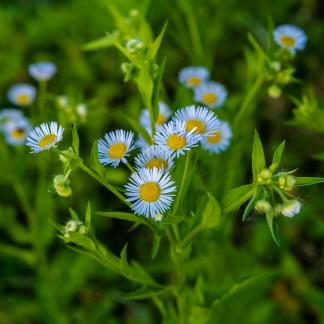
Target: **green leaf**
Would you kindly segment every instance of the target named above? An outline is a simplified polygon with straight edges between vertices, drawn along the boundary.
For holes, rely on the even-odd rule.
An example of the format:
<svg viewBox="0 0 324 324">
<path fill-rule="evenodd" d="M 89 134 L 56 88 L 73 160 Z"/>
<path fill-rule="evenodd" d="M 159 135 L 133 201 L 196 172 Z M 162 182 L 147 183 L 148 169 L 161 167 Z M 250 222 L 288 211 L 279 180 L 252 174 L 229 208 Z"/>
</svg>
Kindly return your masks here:
<svg viewBox="0 0 324 324">
<path fill-rule="evenodd" d="M 243 221 L 246 221 L 247 218 L 253 209 L 254 207 L 254 205 L 258 197 L 258 191 L 256 190 L 252 198 L 247 205 L 244 211 L 242 218 Z"/>
<path fill-rule="evenodd" d="M 78 155 L 79 157 L 79 138 L 77 128 L 77 126 L 74 122 L 72 130 L 72 147 L 77 157 Z"/>
<path fill-rule="evenodd" d="M 161 65 L 160 66 L 158 72 L 158 74 L 154 81 L 153 88 L 152 100 L 153 104 L 153 110 L 154 120 L 158 120 L 157 119 L 159 112 L 159 108 L 158 104 L 159 100 L 159 91 L 166 63 L 166 58 L 164 58 Z"/>
<path fill-rule="evenodd" d="M 167 217 L 163 217 L 161 221 L 161 224 L 168 225 L 177 224 L 183 221 L 185 217 L 183 216 L 165 216 Z"/>
<path fill-rule="evenodd" d="M 208 192 L 207 193 L 209 200 L 203 212 L 202 217 L 202 226 L 207 229 L 215 227 L 220 225 L 221 219 L 221 208 L 217 200 Z"/>
<path fill-rule="evenodd" d="M 148 225 L 148 224 L 145 218 L 140 216 L 137 216 L 131 213 L 123 212 L 117 212 L 110 211 L 106 212 L 97 212 L 95 213 L 101 216 L 117 219 L 124 220 L 132 222 L 139 223 L 143 224 Z"/>
<path fill-rule="evenodd" d="M 77 220 L 79 220 L 79 218 L 76 212 L 71 208 L 69 208 L 69 211 L 72 219 Z"/>
<path fill-rule="evenodd" d="M 93 143 L 90 155 L 90 167 L 95 171 L 96 171 L 102 178 L 105 171 L 104 167 L 100 164 L 98 156 L 98 142 L 97 140 Z"/>
<path fill-rule="evenodd" d="M 167 20 L 164 24 L 160 33 L 151 45 L 149 46 L 148 51 L 148 58 L 153 61 L 155 58 L 159 49 L 165 33 L 166 29 L 168 25 L 168 21 Z"/>
<path fill-rule="evenodd" d="M 282 156 L 285 146 L 285 141 L 283 141 L 277 148 L 275 152 L 274 153 L 272 163 L 272 165 L 276 166 L 276 169 L 280 164 Z"/>
<path fill-rule="evenodd" d="M 236 282 L 233 282 L 228 289 L 224 292 L 211 303 L 211 307 L 213 307 L 217 306 L 221 304 L 230 297 L 232 296 L 243 289 L 244 289 L 251 285 L 251 284 L 255 284 L 257 281 L 265 278 L 277 274 L 273 271 L 270 272 L 266 273 L 262 273 L 254 275 L 247 276 L 244 278 Z"/>
<path fill-rule="evenodd" d="M 256 130 L 254 133 L 254 138 L 252 154 L 252 165 L 253 177 L 254 181 L 257 181 L 257 177 L 261 170 L 265 169 L 265 158 L 262 144 L 259 136 Z"/>
<path fill-rule="evenodd" d="M 19 248 L 15 246 L 7 244 L 0 244 L 0 253 L 12 257 L 16 258 L 31 266 L 35 264 L 36 260 L 33 251 L 27 249 Z"/>
<path fill-rule="evenodd" d="M 249 185 L 244 185 L 230 190 L 224 198 L 222 202 L 223 212 L 225 214 L 233 211 L 237 209 L 245 202 L 253 196 L 257 188 L 252 184 L 247 184 Z"/>
<path fill-rule="evenodd" d="M 90 230 L 91 226 L 91 207 L 90 202 L 89 200 L 87 207 L 85 217 L 85 223 L 87 227 L 88 230 Z"/>
<path fill-rule="evenodd" d="M 272 211 L 271 211 L 267 213 L 266 212 L 266 217 L 268 226 L 271 233 L 272 237 L 277 245 L 280 246 L 280 238 L 279 238 L 277 226 L 276 222 L 274 222 L 274 215 Z"/>
<path fill-rule="evenodd" d="M 126 119 L 135 131 L 141 135 L 148 144 L 152 144 L 152 139 L 147 132 L 137 121 L 123 113 L 121 113 L 122 117 Z"/>
<path fill-rule="evenodd" d="M 111 5 L 111 0 L 110 2 L 106 2 L 106 4 L 111 13 L 114 18 L 115 22 L 117 26 L 118 27 L 116 28 L 129 37 L 133 37 L 134 35 L 134 31 L 131 24 L 128 19 L 126 19 L 122 13 L 117 9 L 117 7 L 112 4 Z"/>
<path fill-rule="evenodd" d="M 120 254 L 121 259 L 120 260 L 120 265 L 121 271 L 127 278 L 129 275 L 129 265 L 127 259 L 127 247 L 128 243 L 126 243 L 123 248 Z"/>
<path fill-rule="evenodd" d="M 161 240 L 161 236 L 156 234 L 155 232 L 154 234 L 153 243 L 151 253 L 151 259 L 153 260 L 155 259 L 157 254 L 159 250 Z"/>
<path fill-rule="evenodd" d="M 305 186 L 317 184 L 322 183 L 324 182 L 324 178 L 322 177 L 294 177 L 296 181 L 296 186 Z"/>
<path fill-rule="evenodd" d="M 267 55 L 266 54 L 262 48 L 256 40 L 252 34 L 248 33 L 248 39 L 251 44 L 255 50 L 263 59 L 267 59 Z"/>
<path fill-rule="evenodd" d="M 133 292 L 129 293 L 125 295 L 125 298 L 129 300 L 137 300 L 150 299 L 167 291 L 167 289 L 166 288 L 160 289 L 150 289 L 142 287 L 142 288 L 139 289 Z"/>
<path fill-rule="evenodd" d="M 91 51 L 115 46 L 115 40 L 117 39 L 117 35 L 116 33 L 112 33 L 110 34 L 92 41 L 82 46 L 82 50 L 87 51 Z"/>
</svg>

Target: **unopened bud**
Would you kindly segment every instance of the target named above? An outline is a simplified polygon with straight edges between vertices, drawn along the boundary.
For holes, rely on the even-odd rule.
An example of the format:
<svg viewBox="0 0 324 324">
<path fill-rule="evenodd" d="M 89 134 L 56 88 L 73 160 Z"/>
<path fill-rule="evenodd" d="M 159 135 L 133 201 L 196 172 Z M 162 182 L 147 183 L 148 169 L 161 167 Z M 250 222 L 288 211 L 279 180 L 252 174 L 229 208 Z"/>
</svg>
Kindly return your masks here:
<svg viewBox="0 0 324 324">
<path fill-rule="evenodd" d="M 81 234 L 86 234 L 87 232 L 87 227 L 85 225 L 81 225 L 79 228 L 78 232 Z"/>
<path fill-rule="evenodd" d="M 288 200 L 288 201 L 282 205 L 281 212 L 284 216 L 288 217 L 292 217 L 300 212 L 301 207 L 301 203 L 297 200 L 295 199 Z"/>
<path fill-rule="evenodd" d="M 63 197 L 67 197 L 71 196 L 72 192 L 72 190 L 70 186 L 70 182 L 68 178 L 67 178 L 63 175 L 58 175 L 54 177 L 53 184 L 56 192 L 59 196 Z"/>
<path fill-rule="evenodd" d="M 271 85 L 268 89 L 268 94 L 270 97 L 275 99 L 280 97 L 282 93 L 282 91 L 280 87 L 275 84 Z"/>
<path fill-rule="evenodd" d="M 135 39 L 131 39 L 126 43 L 126 47 L 129 52 L 133 54 L 137 52 L 138 50 L 143 48 L 144 47 L 144 43 L 139 39 L 133 38 Z"/>
<path fill-rule="evenodd" d="M 159 222 L 160 221 L 162 220 L 164 215 L 160 213 L 158 213 L 156 214 L 154 219 Z"/>
<path fill-rule="evenodd" d="M 277 72 L 280 71 L 281 67 L 281 63 L 277 61 L 272 62 L 270 64 L 270 68 Z"/>
<path fill-rule="evenodd" d="M 265 214 L 266 213 L 270 211 L 271 209 L 272 208 L 270 203 L 266 200 L 262 199 L 263 200 L 259 200 L 255 203 L 255 207 L 254 207 L 257 212 Z"/>
<path fill-rule="evenodd" d="M 272 173 L 269 169 L 263 169 L 258 175 L 258 182 L 262 182 L 271 183 Z"/>
<path fill-rule="evenodd" d="M 72 219 L 68 221 L 65 226 L 64 231 L 66 233 L 70 232 L 74 232 L 77 231 L 78 227 L 83 224 L 81 221 Z"/>
</svg>

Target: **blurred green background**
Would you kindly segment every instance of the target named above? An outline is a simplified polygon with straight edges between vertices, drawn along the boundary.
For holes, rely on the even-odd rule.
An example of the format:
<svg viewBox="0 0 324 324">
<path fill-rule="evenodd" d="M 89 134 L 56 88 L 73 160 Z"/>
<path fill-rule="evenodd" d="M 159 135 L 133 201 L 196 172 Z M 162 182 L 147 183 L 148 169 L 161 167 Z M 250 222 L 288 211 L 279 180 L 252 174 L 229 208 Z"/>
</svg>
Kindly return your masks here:
<svg viewBox="0 0 324 324">
<path fill-rule="evenodd" d="M 86 102 L 89 108 L 87 122 L 80 127 L 81 149 L 83 155 L 88 157 L 92 142 L 109 129 L 126 126 L 119 113 L 123 110 L 136 117 L 143 105 L 133 83 L 124 83 L 120 65 L 124 60 L 115 49 L 106 49 L 93 52 L 82 52 L 82 45 L 114 29 L 114 23 L 105 2 L 114 3 L 125 15 L 134 7 L 144 12 L 156 36 L 168 18 L 169 25 L 159 54 L 159 58 L 168 57 L 164 78 L 166 100 L 174 110 L 177 106 L 177 73 L 183 66 L 195 64 L 204 65 L 211 69 L 212 77 L 225 84 L 229 91 L 229 101 L 235 106 L 235 93 L 245 87 L 246 67 L 247 32 L 251 32 L 263 44 L 266 36 L 269 20 L 275 24 L 292 23 L 301 26 L 306 32 L 309 39 L 306 49 L 296 57 L 297 76 L 303 83 L 287 87 L 287 93 L 299 97 L 311 86 L 320 98 L 324 89 L 323 45 L 324 17 L 324 2 L 312 0 L 259 1 L 219 0 L 138 1 L 82 0 L 30 1 L 2 0 L 0 6 L 0 75 L 1 107 L 9 107 L 5 91 L 13 84 L 19 82 L 31 82 L 26 67 L 32 62 L 45 59 L 56 63 L 59 71 L 49 86 L 50 92 L 60 95 L 67 94 L 76 100 Z M 128 301 L 123 298 L 124 293 L 131 290 L 130 284 L 107 269 L 103 269 L 93 260 L 70 251 L 57 239 L 50 219 L 63 223 L 69 218 L 68 207 L 72 207 L 82 215 L 90 199 L 94 210 L 103 210 L 112 205 L 118 209 L 120 204 L 98 185 L 81 173 L 72 174 L 74 195 L 67 200 L 56 198 L 52 188 L 52 178 L 59 166 L 59 161 L 47 156 L 48 172 L 41 180 L 35 176 L 34 165 L 40 163 L 41 158 L 30 156 L 26 148 L 11 149 L 0 139 L 0 232 L 0 323 L 161 323 L 160 316 L 154 305 L 147 301 Z M 231 216 L 226 222 L 226 226 L 201 238 L 194 248 L 192 262 L 188 261 L 189 278 L 194 282 L 198 274 L 205 278 L 207 296 L 217 296 L 236 279 L 252 273 L 266 273 L 257 282 L 241 290 L 214 309 L 210 323 L 324 323 L 324 246 L 323 191 L 320 186 L 302 189 L 304 206 L 301 214 L 292 219 L 283 219 L 281 226 L 282 247 L 277 248 L 271 238 L 264 220 L 256 216 L 250 222 L 242 223 L 240 214 Z M 323 152 L 324 142 L 323 135 L 303 127 L 288 125 L 294 105 L 286 95 L 276 100 L 269 98 L 265 91 L 256 108 L 256 125 L 269 155 L 280 141 L 287 139 L 287 150 L 283 164 L 288 170 L 297 167 L 301 175 L 323 176 L 323 163 L 312 156 Z M 151 272 L 159 274 L 158 266 L 151 267 L 149 256 L 152 236 L 144 228 L 128 233 L 129 225 L 119 221 L 95 218 L 94 223 L 98 237 L 118 254 L 126 241 L 130 242 L 129 257 L 145 263 Z M 24 222 L 21 192 L 15 182 L 20 182 L 31 201 L 39 207 L 39 236 L 44 245 L 47 267 L 45 271 L 31 262 L 26 241 L 15 224 Z M 243 183 L 250 180 L 250 151 L 247 151 L 240 172 Z M 120 183 L 126 180 L 127 173 L 121 169 L 113 174 Z M 161 252 L 158 259 L 161 264 L 165 261 Z"/>
</svg>

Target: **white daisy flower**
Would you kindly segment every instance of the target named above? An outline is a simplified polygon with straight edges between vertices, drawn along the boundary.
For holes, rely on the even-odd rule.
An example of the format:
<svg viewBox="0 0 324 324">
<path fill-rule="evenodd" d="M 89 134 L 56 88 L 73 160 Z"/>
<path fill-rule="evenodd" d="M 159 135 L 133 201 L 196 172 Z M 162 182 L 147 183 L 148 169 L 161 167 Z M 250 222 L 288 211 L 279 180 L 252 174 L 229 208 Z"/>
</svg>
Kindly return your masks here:
<svg viewBox="0 0 324 324">
<path fill-rule="evenodd" d="M 161 150 L 159 146 L 151 145 L 153 146 L 150 146 L 136 157 L 135 160 L 136 169 L 140 169 L 145 168 L 154 169 L 152 168 L 162 169 L 166 171 L 170 171 L 170 170 L 173 166 L 172 154 L 171 153 L 167 151 Z"/>
<path fill-rule="evenodd" d="M 29 65 L 28 69 L 29 73 L 35 80 L 40 81 L 47 81 L 49 80 L 55 75 L 56 71 L 56 66 L 54 63 L 50 62 L 37 62 L 39 63 L 34 63 Z"/>
<path fill-rule="evenodd" d="M 288 50 L 292 53 L 294 53 L 297 51 L 303 50 L 305 48 L 307 40 L 307 36 L 303 30 L 297 26 L 293 25 L 285 24 L 277 27 L 273 32 L 274 39 L 275 41 L 279 46 Z"/>
<path fill-rule="evenodd" d="M 168 105 L 161 101 L 160 101 L 158 105 L 159 107 L 159 114 L 156 121 L 156 126 L 163 125 L 169 118 L 171 114 L 171 112 L 168 106 Z M 150 119 L 149 110 L 145 108 L 145 109 L 142 110 L 140 117 L 140 123 L 149 134 L 151 134 L 151 124 Z"/>
<path fill-rule="evenodd" d="M 288 217 L 292 217 L 297 214 L 299 214 L 301 208 L 301 204 L 298 200 L 294 199 L 290 200 L 289 200 L 285 203 L 283 205 L 281 209 L 281 213 L 285 216 Z"/>
<path fill-rule="evenodd" d="M 230 144 L 230 141 L 232 136 L 232 132 L 230 127 L 228 123 L 226 122 L 221 121 L 219 126 L 217 130 L 210 135 L 202 138 L 201 143 L 203 148 L 211 153 L 219 153 L 226 150 Z"/>
<path fill-rule="evenodd" d="M 19 110 L 12 108 L 6 108 L 8 109 L 3 109 L 0 113 L 0 131 L 5 131 L 6 129 L 12 125 L 14 125 L 17 120 L 19 120 L 24 117 L 23 113 Z"/>
<path fill-rule="evenodd" d="M 226 99 L 228 94 L 227 91 L 223 85 L 219 83 L 212 81 L 213 82 L 208 82 L 204 83 L 199 87 L 195 89 L 194 98 L 196 101 L 201 103 L 212 109 L 215 108 L 220 108 L 224 103 Z"/>
<path fill-rule="evenodd" d="M 179 73 L 178 79 L 180 83 L 185 85 L 186 87 L 190 88 L 194 88 L 198 87 L 203 83 L 209 79 L 209 70 L 204 67 L 187 67 L 182 69 Z"/>
<path fill-rule="evenodd" d="M 154 139 L 155 144 L 160 147 L 163 151 L 168 152 L 178 157 L 197 145 L 201 138 L 201 136 L 195 132 L 195 129 L 188 132 L 186 129 L 186 122 L 175 120 L 168 123 L 158 127 L 155 134 Z"/>
<path fill-rule="evenodd" d="M 137 147 L 134 144 L 134 136 L 133 132 L 129 131 L 120 130 L 116 130 L 105 134 L 104 138 L 98 141 L 98 154 L 99 160 L 101 164 L 106 165 L 110 164 L 114 167 L 118 166 L 120 162 L 127 163 L 126 157 L 130 151 L 131 151 Z"/>
<path fill-rule="evenodd" d="M 9 89 L 7 94 L 8 98 L 12 103 L 17 105 L 20 106 L 27 106 L 33 103 L 34 100 L 36 96 L 36 88 L 33 86 L 29 84 L 16 84 Z"/>
<path fill-rule="evenodd" d="M 32 127 L 29 121 L 25 117 L 21 117 L 23 118 L 17 119 L 6 128 L 5 133 L 5 137 L 6 141 L 8 144 L 17 146 L 22 145 L 25 143 L 26 139 L 30 132 L 32 128 Z"/>
<path fill-rule="evenodd" d="M 169 173 L 165 173 L 162 169 L 155 168 L 151 169 L 144 168 L 139 170 L 131 175 L 129 181 L 125 186 L 126 190 L 125 194 L 128 201 L 132 204 L 131 207 L 135 214 L 153 218 L 158 214 L 162 214 L 169 210 L 175 194 L 176 188 L 173 181 L 172 181 Z"/>
<path fill-rule="evenodd" d="M 26 140 L 26 145 L 31 147 L 32 153 L 37 153 L 45 150 L 49 150 L 50 148 L 55 147 L 57 143 L 63 139 L 63 133 L 64 129 L 61 125 L 60 127 L 57 122 L 51 121 L 53 122 L 43 123 L 32 130 Z"/>
<path fill-rule="evenodd" d="M 214 112 L 205 107 L 199 106 L 198 107 L 191 105 L 178 110 L 175 115 L 174 120 L 179 120 L 185 122 L 186 126 L 186 132 L 194 131 L 198 133 L 202 136 L 206 136 L 210 135 L 218 129 L 220 122 Z"/>
</svg>

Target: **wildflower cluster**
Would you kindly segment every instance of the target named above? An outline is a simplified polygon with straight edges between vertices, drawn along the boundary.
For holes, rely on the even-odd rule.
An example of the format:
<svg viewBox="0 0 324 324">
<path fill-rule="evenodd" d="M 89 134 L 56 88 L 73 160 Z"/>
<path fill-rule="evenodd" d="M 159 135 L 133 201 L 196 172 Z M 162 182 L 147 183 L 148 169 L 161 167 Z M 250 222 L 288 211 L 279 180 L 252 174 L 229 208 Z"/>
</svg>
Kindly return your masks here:
<svg viewBox="0 0 324 324">
<path fill-rule="evenodd" d="M 258 46 L 256 46 L 259 52 L 261 51 L 266 60 L 266 69 L 267 79 L 271 84 L 268 89 L 269 96 L 273 98 L 277 98 L 281 96 L 282 88 L 289 83 L 295 82 L 298 80 L 294 77 L 295 69 L 291 64 L 291 62 L 297 52 L 302 50 L 306 47 L 307 37 L 303 30 L 297 26 L 284 24 L 279 26 L 273 30 L 273 40 L 279 48 L 271 48 L 268 55 Z"/>
<path fill-rule="evenodd" d="M 4 108 L 0 113 L 0 131 L 4 134 L 7 144 L 12 145 L 19 146 L 24 144 L 32 128 L 32 125 L 29 119 L 25 116 L 23 112 L 17 108 Z M 7 95 L 9 101 L 16 106 L 21 107 L 28 107 L 33 105 L 35 101 L 37 93 L 36 87 L 30 84 L 23 83 L 14 85 L 8 90 Z M 54 63 L 48 62 L 40 62 L 29 65 L 28 70 L 30 76 L 40 83 L 46 82 L 52 78 L 56 72 L 56 67 Z"/>
</svg>

